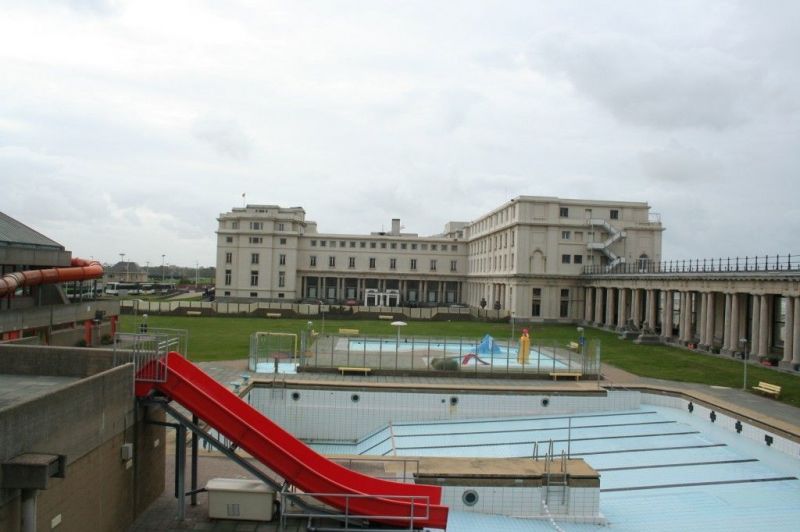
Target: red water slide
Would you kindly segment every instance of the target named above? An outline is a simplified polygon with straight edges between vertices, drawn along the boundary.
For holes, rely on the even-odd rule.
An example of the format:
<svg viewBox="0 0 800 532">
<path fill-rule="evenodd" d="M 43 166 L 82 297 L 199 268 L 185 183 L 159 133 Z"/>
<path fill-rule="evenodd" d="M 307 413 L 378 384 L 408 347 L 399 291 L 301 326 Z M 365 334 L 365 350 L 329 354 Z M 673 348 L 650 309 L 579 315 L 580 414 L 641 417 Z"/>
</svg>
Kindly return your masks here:
<svg viewBox="0 0 800 532">
<path fill-rule="evenodd" d="M 70 267 L 33 270 L 9 273 L 0 278 L 0 297 L 14 293 L 19 287 L 73 281 L 79 281 L 99 278 L 103 276 L 103 267 L 99 262 L 76 258 L 72 258 Z"/>
<path fill-rule="evenodd" d="M 179 354 L 171 351 L 167 356 L 167 377 L 164 383 L 136 382 L 137 396 L 145 396 L 154 388 L 179 403 L 303 492 L 329 495 L 316 496 L 320 501 L 342 510 L 348 509 L 350 515 L 375 516 L 374 520 L 388 524 L 408 527 L 413 516 L 413 527 L 447 528 L 448 508 L 441 505 L 441 488 L 436 486 L 400 483 L 376 478 L 358 473 L 333 462 L 318 453 L 283 429 Z"/>
</svg>

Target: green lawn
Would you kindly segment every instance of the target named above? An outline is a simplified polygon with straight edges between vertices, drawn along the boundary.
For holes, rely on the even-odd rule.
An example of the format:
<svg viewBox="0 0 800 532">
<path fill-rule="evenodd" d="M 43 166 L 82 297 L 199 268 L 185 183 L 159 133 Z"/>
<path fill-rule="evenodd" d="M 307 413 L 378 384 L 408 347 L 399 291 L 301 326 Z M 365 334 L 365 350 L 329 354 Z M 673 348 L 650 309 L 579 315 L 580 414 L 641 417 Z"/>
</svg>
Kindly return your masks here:
<svg viewBox="0 0 800 532">
<path fill-rule="evenodd" d="M 585 333 L 588 340 L 599 339 L 602 345 L 602 361 L 640 376 L 737 388 L 742 386 L 742 362 L 731 359 L 723 359 L 694 353 L 674 347 L 637 345 L 620 339 L 613 333 L 587 328 Z M 154 327 L 185 329 L 189 331 L 189 355 L 195 360 L 241 359 L 248 356 L 250 333 L 261 331 L 298 333 L 307 327 L 307 320 L 251 318 L 149 316 L 148 323 Z M 510 338 L 511 326 L 505 323 L 412 321 L 403 330 L 403 335 L 478 338 L 488 333 L 498 338 Z M 752 386 L 763 380 L 783 387 L 781 401 L 800 407 L 800 376 L 790 375 L 751 365 L 748 369 L 748 385 Z M 325 331 L 335 332 L 341 327 L 359 329 L 362 334 L 379 335 L 393 335 L 397 331 L 387 321 L 347 320 L 325 320 Z M 576 326 L 549 325 L 529 327 L 534 344 L 540 339 L 561 344 L 577 340 Z M 142 317 L 126 316 L 121 319 L 122 332 L 134 332 Z M 313 320 L 313 328 L 320 332 L 322 324 L 320 320 Z M 520 325 L 515 327 L 515 336 L 519 335 Z"/>
</svg>

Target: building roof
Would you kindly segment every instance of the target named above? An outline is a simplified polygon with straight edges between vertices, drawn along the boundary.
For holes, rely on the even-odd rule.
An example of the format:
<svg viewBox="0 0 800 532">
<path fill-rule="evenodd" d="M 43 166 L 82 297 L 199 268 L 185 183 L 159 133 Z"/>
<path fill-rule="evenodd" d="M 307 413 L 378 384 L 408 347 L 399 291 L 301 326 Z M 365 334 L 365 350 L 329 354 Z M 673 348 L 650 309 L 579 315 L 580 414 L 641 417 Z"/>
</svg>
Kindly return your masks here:
<svg viewBox="0 0 800 532">
<path fill-rule="evenodd" d="M 14 219 L 4 213 L 0 212 L 0 245 L 27 247 L 34 247 L 51 249 L 63 251 L 65 247 L 29 227 Z"/>
</svg>

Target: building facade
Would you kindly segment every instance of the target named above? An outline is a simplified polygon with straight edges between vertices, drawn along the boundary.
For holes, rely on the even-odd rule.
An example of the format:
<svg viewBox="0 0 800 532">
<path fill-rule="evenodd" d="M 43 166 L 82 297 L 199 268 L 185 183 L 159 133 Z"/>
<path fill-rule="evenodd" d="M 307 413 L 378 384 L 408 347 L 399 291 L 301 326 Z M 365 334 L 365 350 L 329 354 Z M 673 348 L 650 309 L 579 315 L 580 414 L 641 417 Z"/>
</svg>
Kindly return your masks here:
<svg viewBox="0 0 800 532">
<path fill-rule="evenodd" d="M 471 222 L 448 222 L 441 234 L 430 236 L 401 232 L 400 219 L 392 219 L 391 230 L 361 234 L 320 233 L 315 222 L 306 220 L 302 207 L 283 208 L 275 205 L 249 205 L 220 215 L 217 236 L 217 296 L 220 301 L 270 300 L 295 302 L 305 300 L 387 306 L 402 305 L 448 306 L 458 304 L 510 311 L 515 318 L 570 321 L 582 317 L 582 291 L 578 289 L 584 265 L 614 266 L 621 263 L 660 261 L 662 225 L 646 203 L 571 200 L 548 197 L 519 196 Z"/>
</svg>

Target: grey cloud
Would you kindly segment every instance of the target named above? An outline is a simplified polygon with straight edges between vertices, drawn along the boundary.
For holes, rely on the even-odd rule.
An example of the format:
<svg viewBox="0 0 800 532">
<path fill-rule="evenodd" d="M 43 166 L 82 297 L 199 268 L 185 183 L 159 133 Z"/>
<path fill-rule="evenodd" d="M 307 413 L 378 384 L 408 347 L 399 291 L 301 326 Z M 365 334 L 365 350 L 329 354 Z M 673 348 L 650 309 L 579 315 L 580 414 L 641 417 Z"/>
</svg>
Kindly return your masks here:
<svg viewBox="0 0 800 532">
<path fill-rule="evenodd" d="M 208 143 L 220 154 L 236 159 L 245 159 L 249 156 L 252 147 L 250 139 L 236 121 L 220 119 L 206 118 L 196 121 L 193 127 L 193 135 L 198 139 Z"/>
<path fill-rule="evenodd" d="M 722 173 L 722 164 L 712 156 L 693 148 L 684 146 L 673 139 L 666 147 L 643 151 L 639 155 L 639 161 L 643 171 L 646 176 L 657 181 L 672 183 L 680 183 L 692 181 L 707 181 L 719 178 Z"/>
<path fill-rule="evenodd" d="M 551 33 L 538 37 L 528 56 L 532 68 L 548 73 L 558 73 L 564 76 L 577 92 L 596 102 L 622 121 L 665 130 L 687 127 L 696 127 L 722 130 L 746 123 L 755 111 L 754 100 L 763 95 L 763 72 L 754 64 L 709 47 L 665 48 L 654 41 L 613 33 L 600 33 L 581 35 Z"/>
</svg>

